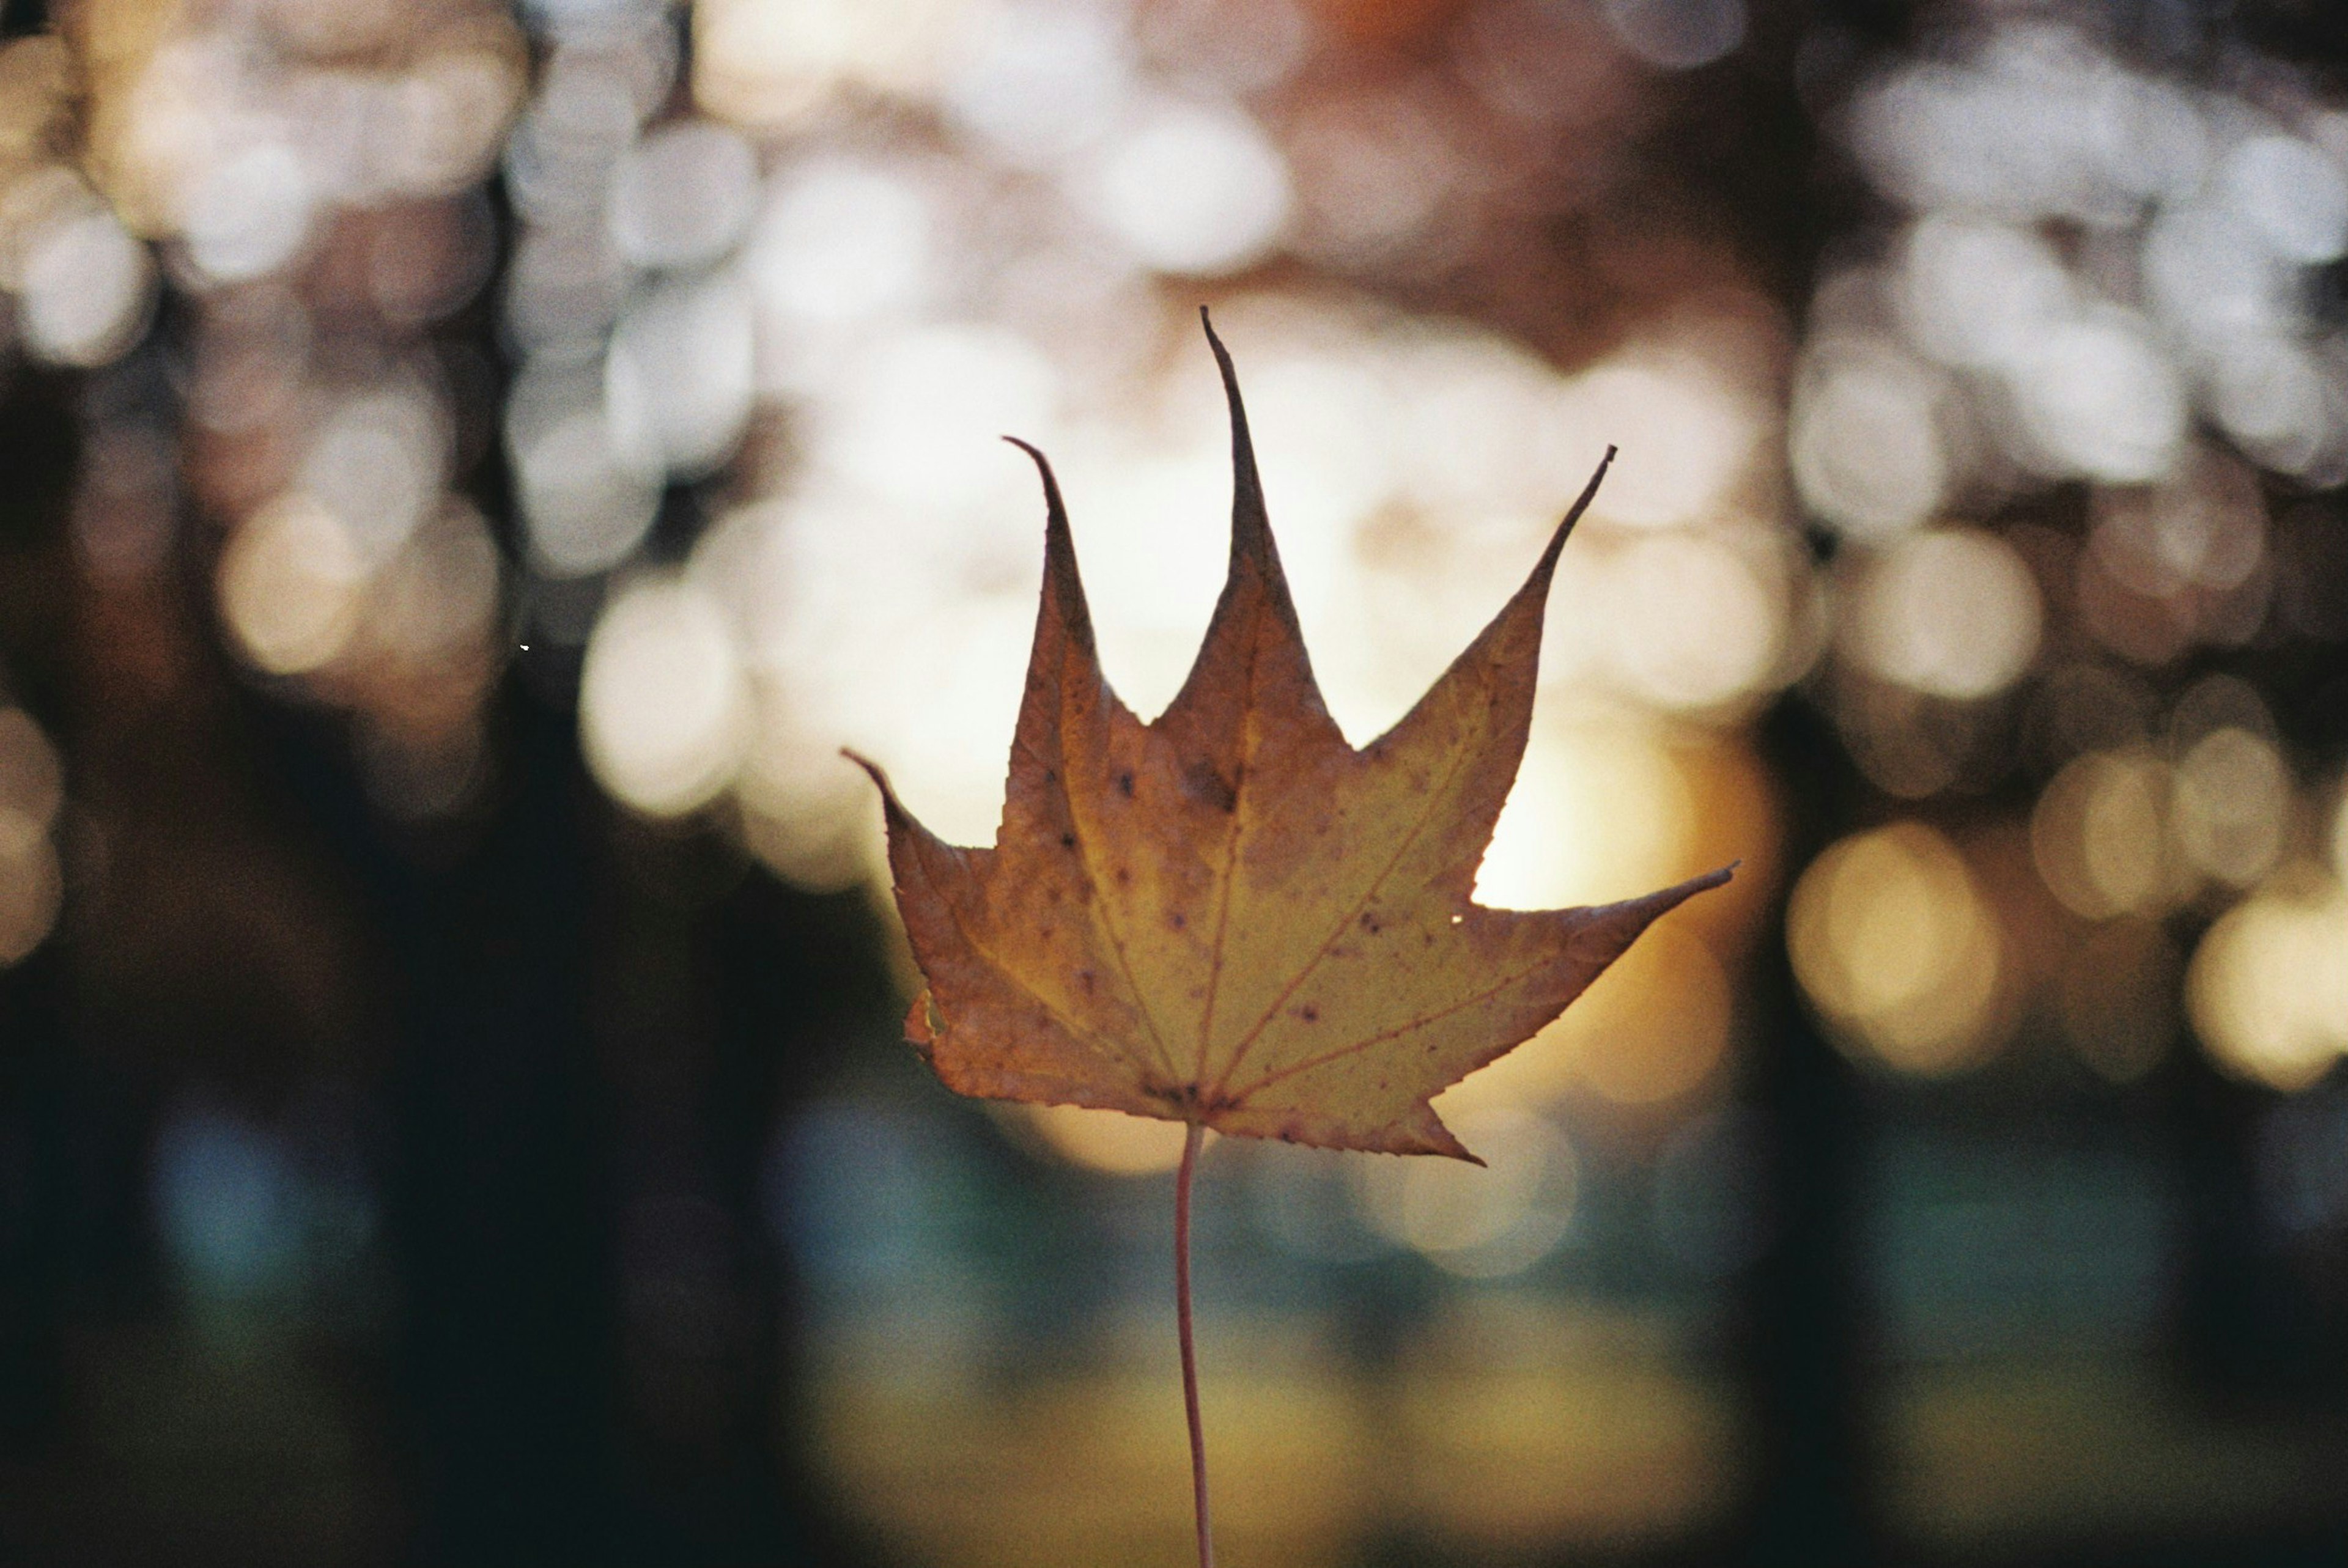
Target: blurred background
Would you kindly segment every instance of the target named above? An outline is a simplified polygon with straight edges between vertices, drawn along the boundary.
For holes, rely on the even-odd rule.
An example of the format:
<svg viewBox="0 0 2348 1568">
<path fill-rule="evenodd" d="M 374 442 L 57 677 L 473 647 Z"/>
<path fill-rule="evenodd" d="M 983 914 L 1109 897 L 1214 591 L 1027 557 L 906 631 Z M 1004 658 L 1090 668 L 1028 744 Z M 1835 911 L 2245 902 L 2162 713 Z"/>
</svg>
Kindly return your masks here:
<svg viewBox="0 0 2348 1568">
<path fill-rule="evenodd" d="M 954 1101 L 899 1041 L 912 977 L 886 902 L 876 802 L 839 746 L 881 758 L 922 817 L 965 843 L 992 835 L 1040 568 L 1041 506 L 1011 431 L 1059 464 L 1112 679 L 1144 713 L 1171 696 L 1219 588 L 1231 481 L 1200 302 L 1236 353 L 1299 610 L 1334 713 L 1358 743 L 1394 720 L 1512 589 L 1607 442 L 1623 454 L 1558 578 L 1531 749 L 1479 883 L 1487 902 L 1537 907 L 1615 898 L 1742 856 L 1738 882 L 1665 920 L 1558 1026 L 1438 1102 L 1489 1170 L 1219 1142 L 1200 1174 L 1201 1354 L 1224 1557 L 1235 1566 L 2333 1563 L 2348 1519 L 2348 9 L 2318 0 L 6 0 L 0 98 L 0 1560 L 43 1564 L 1180 1564 L 1190 1550 L 1169 1264 L 1169 1127 Z"/>
</svg>

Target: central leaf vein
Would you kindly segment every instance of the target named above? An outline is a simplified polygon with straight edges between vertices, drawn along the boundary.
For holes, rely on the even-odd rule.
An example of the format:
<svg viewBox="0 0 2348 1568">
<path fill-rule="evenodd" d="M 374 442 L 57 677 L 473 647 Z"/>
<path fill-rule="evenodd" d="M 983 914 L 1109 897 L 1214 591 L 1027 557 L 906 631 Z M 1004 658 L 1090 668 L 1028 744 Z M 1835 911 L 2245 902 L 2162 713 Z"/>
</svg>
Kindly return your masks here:
<svg viewBox="0 0 2348 1568">
<path fill-rule="evenodd" d="M 1387 879 L 1413 847 L 1467 763 L 1468 753 L 1465 747 L 1455 749 L 1451 764 L 1439 785 L 1423 794 L 1421 806 L 1400 845 L 1351 907 L 1340 917 L 1320 946 L 1235 1043 L 1231 1059 L 1221 1073 L 1213 1092 L 1220 1097 L 1245 1057 L 1278 1013 L 1332 952 L 1341 938 L 1380 891 Z"/>
</svg>

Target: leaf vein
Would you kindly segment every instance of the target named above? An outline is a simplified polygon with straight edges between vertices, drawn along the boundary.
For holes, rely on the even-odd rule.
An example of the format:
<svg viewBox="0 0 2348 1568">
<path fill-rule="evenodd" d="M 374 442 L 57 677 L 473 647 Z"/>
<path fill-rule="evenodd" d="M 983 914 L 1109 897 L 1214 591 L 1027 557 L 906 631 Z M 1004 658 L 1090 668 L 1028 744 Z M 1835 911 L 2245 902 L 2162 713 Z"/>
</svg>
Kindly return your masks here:
<svg viewBox="0 0 2348 1568">
<path fill-rule="evenodd" d="M 1219 1096 L 1272 1020 L 1334 949 L 1337 942 L 1384 886 L 1385 881 L 1415 845 L 1468 761 L 1464 749 L 1456 753 L 1451 766 L 1438 787 L 1425 794 L 1421 809 L 1401 844 L 1354 903 L 1342 915 L 1311 958 L 1300 968 L 1261 1015 L 1235 1042 L 1231 1058 L 1219 1078 L 1213 1092 Z"/>
<path fill-rule="evenodd" d="M 1011 968 L 973 932 L 953 898 L 946 897 L 940 900 L 967 947 L 1015 990 L 1024 995 L 1067 1034 L 1113 1059 L 1122 1054 L 1114 1043 L 1097 1031 L 1082 1026 Z M 929 858 L 929 845 L 917 845 L 917 852 Z"/>
<path fill-rule="evenodd" d="M 1135 975 L 1122 937 L 1111 914 L 1091 856 L 1092 839 L 1076 817 L 1072 798 L 1066 795 L 1066 759 L 1064 751 L 1057 770 L 1065 798 L 1070 798 L 1070 825 L 1086 880 L 1095 893 L 1090 905 L 1150 1037 L 1159 1065 L 1170 1081 L 1178 1076 L 1169 1050 L 1147 998 Z M 1050 763 L 1027 738 L 1020 737 L 1018 743 L 1037 763 L 1049 768 Z"/>
<path fill-rule="evenodd" d="M 1272 1085 L 1398 1038 L 1481 1003 L 1560 960 L 1550 955 L 1509 974 L 1486 989 L 1353 1043 L 1267 1073 L 1221 1102 L 1234 1108 L 1240 1108 L 1252 1095 Z"/>
<path fill-rule="evenodd" d="M 1219 884 L 1216 922 L 1210 951 L 1207 989 L 1200 1019 L 1194 1085 L 1203 1091 L 1213 1032 L 1213 1022 L 1222 973 L 1230 907 L 1237 864 L 1237 847 L 1246 815 L 1242 806 L 1248 784 L 1254 773 L 1255 750 L 1260 742 L 1257 694 L 1261 663 L 1260 629 L 1264 609 L 1261 597 L 1251 613 L 1248 633 L 1245 694 L 1241 729 L 1242 741 L 1237 777 L 1232 783 L 1233 800 L 1224 843 L 1224 862 Z"/>
</svg>

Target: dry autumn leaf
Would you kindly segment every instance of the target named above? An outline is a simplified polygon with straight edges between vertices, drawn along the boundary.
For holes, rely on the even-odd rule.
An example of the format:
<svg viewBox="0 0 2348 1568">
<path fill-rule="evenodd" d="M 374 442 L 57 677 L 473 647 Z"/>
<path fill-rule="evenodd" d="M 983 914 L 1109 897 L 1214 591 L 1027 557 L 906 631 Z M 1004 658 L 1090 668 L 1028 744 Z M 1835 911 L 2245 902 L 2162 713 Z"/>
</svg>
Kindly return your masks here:
<svg viewBox="0 0 2348 1568">
<path fill-rule="evenodd" d="M 1485 908 L 1472 901 L 1473 880 L 1527 743 L 1547 593 L 1560 548 L 1605 472 L 1602 463 L 1517 594 L 1398 724 L 1363 749 L 1350 746 L 1323 704 L 1271 533 L 1235 374 L 1209 326 L 1230 405 L 1236 485 L 1228 579 L 1195 664 L 1170 707 L 1146 724 L 1119 701 L 1101 672 L 1064 505 L 1048 462 L 1031 446 L 1047 497 L 1046 569 L 1001 826 L 993 849 L 953 846 L 919 825 L 868 761 L 884 795 L 896 900 L 929 991 L 913 1006 L 907 1030 L 949 1087 L 965 1095 L 1103 1108 L 1331 1148 L 1471 1158 L 1429 1104 L 1438 1091 L 1517 1046 L 1558 1015 L 1654 919 L 1693 894 L 1727 880 L 1726 868 L 1618 905 L 1532 912 Z"/>
</svg>

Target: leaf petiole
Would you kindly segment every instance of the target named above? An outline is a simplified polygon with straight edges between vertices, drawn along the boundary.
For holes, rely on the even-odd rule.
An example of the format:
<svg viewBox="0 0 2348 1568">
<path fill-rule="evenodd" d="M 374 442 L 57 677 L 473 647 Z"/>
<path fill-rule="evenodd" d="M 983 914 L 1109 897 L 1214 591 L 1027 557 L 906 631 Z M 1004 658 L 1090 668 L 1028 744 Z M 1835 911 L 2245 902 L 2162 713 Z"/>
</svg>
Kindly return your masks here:
<svg viewBox="0 0 2348 1568">
<path fill-rule="evenodd" d="M 1189 1122 L 1175 1186 L 1175 1255 L 1179 1334 L 1185 1402 L 1189 1439 L 1200 1568 L 1213 1568 L 1205 1450 L 1194 1344 L 1189 1235 L 1193 1179 L 1205 1130 L 1200 1122 Z"/>
</svg>

